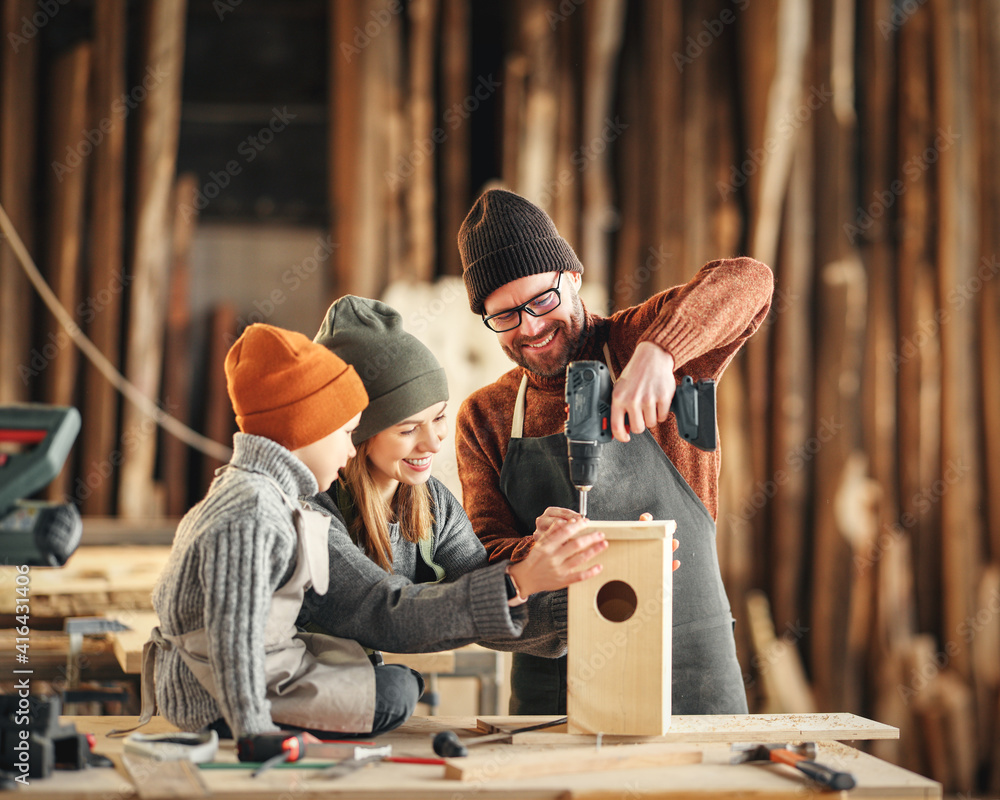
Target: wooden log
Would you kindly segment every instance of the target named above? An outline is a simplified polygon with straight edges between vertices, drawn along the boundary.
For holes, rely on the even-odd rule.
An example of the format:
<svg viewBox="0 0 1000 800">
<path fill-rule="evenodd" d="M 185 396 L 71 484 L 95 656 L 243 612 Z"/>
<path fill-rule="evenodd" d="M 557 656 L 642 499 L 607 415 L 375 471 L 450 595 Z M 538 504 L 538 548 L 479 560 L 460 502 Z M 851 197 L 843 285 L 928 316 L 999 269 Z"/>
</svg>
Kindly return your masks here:
<svg viewBox="0 0 1000 800">
<path fill-rule="evenodd" d="M 91 44 L 81 42 L 56 56 L 53 62 L 49 90 L 51 135 L 50 156 L 51 172 L 47 174 L 47 191 L 51 212 L 48 216 L 46 257 L 48 282 L 59 301 L 75 319 L 80 302 L 82 281 L 81 260 L 87 158 L 75 167 L 69 166 L 71 152 L 80 159 L 82 136 L 88 121 L 88 86 L 91 58 Z M 45 400 L 55 405 L 75 405 L 79 355 L 67 332 L 58 321 L 47 315 L 46 339 L 56 350 L 44 369 Z M 51 500 L 62 501 L 69 485 L 71 470 L 65 468 L 48 486 L 46 493 Z"/>
<path fill-rule="evenodd" d="M 361 204 L 359 196 L 360 113 L 361 69 L 364 52 L 356 53 L 351 43 L 356 28 L 360 23 L 364 0 L 329 0 L 328 9 L 330 40 L 328 68 L 330 85 L 328 116 L 329 137 L 328 141 L 330 224 L 332 240 L 338 245 L 331 259 L 330 285 L 334 297 L 347 293 L 362 294 L 356 286 L 355 275 L 363 270 L 358 270 L 358 226 Z"/>
<path fill-rule="evenodd" d="M 138 110 L 139 142 L 137 156 L 136 210 L 133 251 L 131 256 L 133 276 L 130 295 L 125 376 L 148 398 L 155 400 L 159 397 L 167 278 L 170 262 L 171 210 L 180 120 L 186 2 L 155 0 L 146 7 L 143 61 L 164 74 L 162 82 L 152 90 Z M 141 434 L 146 416 L 133 404 L 126 403 L 122 417 L 123 437 L 129 437 L 134 446 L 124 450 L 118 497 L 119 513 L 127 519 L 158 513 L 153 478 L 156 456 L 156 436 Z"/>
<path fill-rule="evenodd" d="M 197 219 L 196 204 L 198 185 L 197 177 L 190 172 L 179 176 L 175 186 L 173 206 L 175 210 L 172 249 L 172 262 L 168 285 L 168 303 L 164 352 L 163 397 L 173 416 L 186 424 L 190 422 L 191 367 L 192 355 L 190 345 L 191 312 L 190 305 L 190 264 L 191 246 Z M 190 453 L 187 444 L 172 436 L 164 437 L 162 448 L 162 468 L 166 513 L 175 516 L 183 515 L 190 506 L 188 496 Z"/>
<path fill-rule="evenodd" d="M 975 187 L 977 183 L 972 87 L 973 41 L 971 5 L 967 0 L 932 0 L 930 7 L 934 19 L 932 41 L 936 67 L 934 89 L 936 128 L 939 224 L 936 253 L 938 301 L 943 307 L 957 287 L 971 287 L 978 263 Z M 974 591 L 982 564 L 979 479 L 981 475 L 977 415 L 977 370 L 970 344 L 975 336 L 972 313 L 951 313 L 949 323 L 941 325 L 941 407 L 942 433 L 939 477 L 944 479 L 946 488 L 940 492 L 943 596 L 943 636 L 950 637 L 974 611 Z M 974 639 L 956 653 L 951 665 L 965 681 L 971 678 L 971 654 L 975 644 Z M 949 143 L 950 130 L 962 137 Z"/>
<path fill-rule="evenodd" d="M 87 334 L 101 352 L 117 367 L 119 363 L 121 312 L 125 282 L 123 258 L 126 120 L 120 112 L 120 97 L 125 94 L 127 5 L 125 0 L 99 0 L 93 7 L 94 33 L 91 88 L 91 128 L 102 131 L 103 138 L 90 157 L 90 235 L 87 256 L 88 293 L 94 302 Z M 114 388 L 95 366 L 87 362 L 84 367 L 83 416 L 86 421 L 80 433 L 83 473 L 100 463 L 114 450 L 118 416 L 118 397 Z M 114 505 L 113 481 L 105 479 L 99 482 L 82 502 L 81 512 L 88 515 L 109 515 Z"/>
<path fill-rule="evenodd" d="M 447 138 L 439 148 L 441 169 L 440 192 L 438 206 L 441 223 L 438 244 L 440 271 L 446 275 L 462 275 L 462 270 L 456 240 L 458 230 L 467 213 L 470 201 L 470 131 L 468 122 L 460 123 L 449 118 L 445 127 Z M 461 108 L 470 91 L 470 44 L 471 40 L 469 0 L 441 0 L 441 39 L 444 44 L 440 49 L 441 67 L 441 95 L 443 109 Z"/>
<path fill-rule="evenodd" d="M 421 281 L 433 280 L 436 269 L 436 243 L 435 230 L 436 192 L 435 179 L 438 151 L 437 142 L 432 138 L 436 129 L 435 120 L 434 82 L 436 45 L 440 0 L 412 0 L 407 5 L 410 28 L 409 35 L 408 94 L 406 100 L 410 149 L 405 155 L 412 163 L 412 174 L 407 180 L 406 204 L 409 278 Z M 418 144 L 431 141 L 430 151 L 417 158 Z"/>
<path fill-rule="evenodd" d="M 24 17 L 29 17 L 37 10 L 33 0 L 12 0 L 3 4 L 0 32 L 6 45 L 0 55 L 0 202 L 29 250 L 33 252 L 36 227 L 33 212 L 35 205 L 35 183 L 34 174 L 37 133 L 36 115 L 38 92 L 36 84 L 40 37 L 25 38 L 20 34 Z M 36 377 L 30 363 L 33 293 L 10 247 L 3 245 L 0 249 L 0 404 L 30 400 Z"/>
</svg>

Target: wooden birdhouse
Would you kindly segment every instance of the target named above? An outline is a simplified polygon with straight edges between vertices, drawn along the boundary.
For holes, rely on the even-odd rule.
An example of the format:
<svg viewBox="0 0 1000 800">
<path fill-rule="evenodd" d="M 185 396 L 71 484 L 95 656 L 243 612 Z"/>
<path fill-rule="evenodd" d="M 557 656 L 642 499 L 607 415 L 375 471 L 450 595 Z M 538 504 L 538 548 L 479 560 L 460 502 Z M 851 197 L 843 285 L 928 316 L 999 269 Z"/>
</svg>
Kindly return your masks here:
<svg viewBox="0 0 1000 800">
<path fill-rule="evenodd" d="M 598 577 L 569 586 L 568 613 L 567 711 L 569 732 L 638 735 L 662 735 L 669 729 L 671 710 L 672 540 L 676 525 L 674 521 L 630 522 L 598 521 L 585 530 L 604 530 L 609 546 L 595 561 L 604 565 Z"/>
</svg>

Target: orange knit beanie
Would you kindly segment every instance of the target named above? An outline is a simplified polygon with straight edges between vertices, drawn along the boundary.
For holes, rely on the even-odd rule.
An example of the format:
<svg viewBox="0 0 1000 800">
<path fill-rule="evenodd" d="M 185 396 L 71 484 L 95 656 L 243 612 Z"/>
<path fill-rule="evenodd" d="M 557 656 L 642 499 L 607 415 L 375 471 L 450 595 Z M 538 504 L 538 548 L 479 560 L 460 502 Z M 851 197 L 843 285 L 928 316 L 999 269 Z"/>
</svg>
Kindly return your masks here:
<svg viewBox="0 0 1000 800">
<path fill-rule="evenodd" d="M 266 437 L 293 451 L 319 440 L 341 427 L 367 406 L 368 398 L 362 382 L 353 368 L 326 348 L 313 342 L 303 334 L 256 322 L 248 327 L 230 349 L 225 361 L 228 391 L 236 416 L 237 425 L 241 431 Z"/>
</svg>

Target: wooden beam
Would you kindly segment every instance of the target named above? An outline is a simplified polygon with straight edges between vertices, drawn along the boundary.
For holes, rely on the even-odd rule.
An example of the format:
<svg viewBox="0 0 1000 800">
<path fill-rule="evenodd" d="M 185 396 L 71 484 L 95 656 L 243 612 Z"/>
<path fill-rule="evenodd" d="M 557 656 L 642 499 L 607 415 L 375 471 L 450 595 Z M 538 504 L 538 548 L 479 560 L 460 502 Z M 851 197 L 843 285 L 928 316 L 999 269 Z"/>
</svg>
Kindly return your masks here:
<svg viewBox="0 0 1000 800">
<path fill-rule="evenodd" d="M 47 190 L 50 212 L 47 219 L 46 273 L 49 284 L 61 304 L 75 319 L 80 301 L 82 280 L 81 261 L 84 206 L 88 156 L 94 146 L 84 136 L 88 120 L 88 86 L 91 58 L 91 45 L 81 41 L 55 57 L 52 67 L 49 91 L 51 138 Z M 75 405 L 79 353 L 60 323 L 47 314 L 45 342 L 55 351 L 44 369 L 45 401 L 62 406 Z M 63 501 L 72 471 L 64 468 L 48 487 L 47 494 L 50 499 Z"/>
<path fill-rule="evenodd" d="M 117 367 L 119 362 L 121 311 L 126 282 L 123 259 L 126 119 L 119 99 L 125 94 L 127 0 L 98 0 L 93 9 L 94 38 L 92 67 L 90 129 L 100 131 L 102 137 L 90 157 L 90 235 L 87 256 L 87 268 L 90 320 L 86 332 L 97 348 Z M 88 362 L 84 367 L 83 416 L 85 421 L 81 433 L 81 473 L 86 475 L 116 449 L 118 394 L 104 375 Z M 81 512 L 90 515 L 112 514 L 114 502 L 113 481 L 104 477 L 82 502 Z"/>
<path fill-rule="evenodd" d="M 0 201 L 29 251 L 35 253 L 34 243 L 36 227 L 34 216 L 36 183 L 34 175 L 37 130 L 36 120 L 38 89 L 36 83 L 40 43 L 38 36 L 27 38 L 22 36 L 23 18 L 30 18 L 37 8 L 34 0 L 12 0 L 3 3 L 1 32 L 4 45 L 0 59 Z M 0 243 L 0 404 L 31 400 L 38 369 L 31 366 L 30 341 L 34 299 L 32 290 L 10 247 Z"/>
<path fill-rule="evenodd" d="M 171 209 L 179 134 L 186 6 L 186 1 L 153 0 L 145 8 L 145 33 L 141 63 L 163 77 L 150 91 L 137 112 L 139 133 L 138 141 L 134 245 L 131 256 L 133 277 L 130 297 L 125 376 L 154 402 L 159 397 L 167 279 L 169 270 L 172 233 Z M 118 499 L 119 513 L 127 519 L 158 513 L 153 482 L 157 436 L 142 432 L 149 420 L 132 403 L 125 403 L 122 419 L 123 434 L 134 446 L 124 448 Z"/>
</svg>

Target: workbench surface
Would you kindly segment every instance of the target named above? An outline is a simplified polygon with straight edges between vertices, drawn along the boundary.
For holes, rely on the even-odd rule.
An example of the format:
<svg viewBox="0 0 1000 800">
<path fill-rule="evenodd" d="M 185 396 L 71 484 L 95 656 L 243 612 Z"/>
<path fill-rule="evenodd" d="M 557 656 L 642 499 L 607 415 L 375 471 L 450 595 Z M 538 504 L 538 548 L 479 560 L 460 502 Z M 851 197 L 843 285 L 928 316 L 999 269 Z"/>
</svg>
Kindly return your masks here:
<svg viewBox="0 0 1000 800">
<path fill-rule="evenodd" d="M 813 794 L 817 789 L 793 769 L 776 764 L 730 765 L 730 746 L 718 741 L 681 746 L 699 752 L 702 763 L 517 778 L 518 756 L 548 751 L 555 757 L 562 746 L 555 744 L 485 744 L 469 751 L 475 758 L 489 757 L 495 766 L 487 778 L 471 781 L 445 780 L 442 765 L 387 763 L 373 765 L 336 779 L 317 779 L 315 770 L 291 767 L 275 768 L 253 780 L 247 769 L 202 769 L 198 772 L 214 797 L 295 800 L 308 797 L 367 798 L 522 798 L 692 798 L 703 800 L 726 797 L 793 800 Z M 116 770 L 91 768 L 82 772 L 57 771 L 50 779 L 33 781 L 21 794 L 65 800 L 125 800 L 140 796 L 122 765 L 122 740 L 104 736 L 112 728 L 134 724 L 134 717 L 64 717 L 75 723 L 78 731 L 97 735 L 96 751 L 110 756 L 116 765 Z M 855 775 L 858 786 L 847 794 L 860 798 L 941 798 L 941 785 L 835 741 L 820 742 L 818 760 Z M 380 737 L 377 743 L 393 745 L 393 755 L 433 756 L 430 739 L 440 730 L 456 730 L 462 739 L 480 734 L 475 718 L 415 717 L 398 730 Z M 236 762 L 231 741 L 222 743 L 216 761 Z M 152 732 L 174 730 L 166 721 L 156 717 L 143 731 Z M 605 753 L 615 745 L 603 745 Z"/>
</svg>

